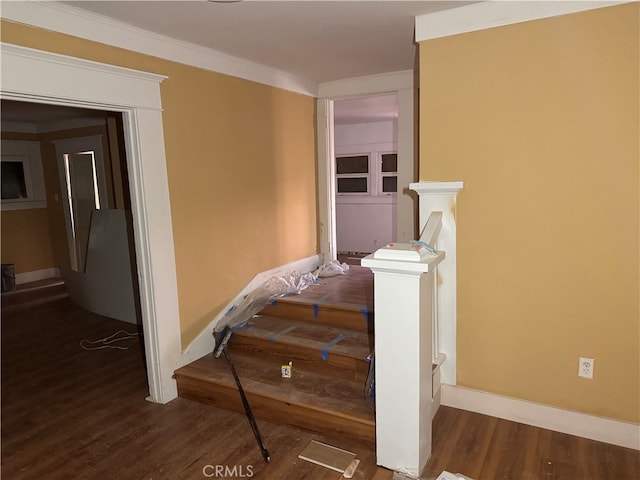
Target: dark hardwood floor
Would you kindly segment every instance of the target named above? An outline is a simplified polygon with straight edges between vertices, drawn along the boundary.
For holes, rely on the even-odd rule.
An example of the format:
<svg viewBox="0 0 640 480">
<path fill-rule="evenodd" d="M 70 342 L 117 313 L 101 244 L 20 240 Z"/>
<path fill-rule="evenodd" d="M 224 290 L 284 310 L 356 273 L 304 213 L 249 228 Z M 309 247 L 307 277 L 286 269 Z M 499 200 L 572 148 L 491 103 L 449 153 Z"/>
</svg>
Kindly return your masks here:
<svg viewBox="0 0 640 480">
<path fill-rule="evenodd" d="M 326 440 L 305 431 L 259 421 L 260 429 L 272 458 L 271 464 L 264 464 L 245 416 L 179 398 L 166 405 L 153 404 L 145 400 L 148 393 L 140 341 L 133 340 L 129 350 L 82 350 L 80 340 L 103 338 L 121 329 L 134 332 L 134 326 L 86 312 L 65 299 L 32 308 L 2 313 L 2 432 L 1 473 L 6 480 L 93 479 L 155 480 L 176 479 L 232 478 L 338 480 L 341 474 L 296 458 L 311 439 Z M 640 457 L 638 452 L 468 412 L 442 407 L 435 419 L 432 458 L 422 478 L 433 479 L 443 470 L 462 473 L 474 479 L 553 479 L 640 480 Z M 361 461 L 354 478 L 362 480 L 390 480 L 393 472 L 376 467 L 374 452 L 353 442 L 327 442 L 354 452 Z M 214 476 L 216 466 L 227 467 L 226 476 Z"/>
</svg>

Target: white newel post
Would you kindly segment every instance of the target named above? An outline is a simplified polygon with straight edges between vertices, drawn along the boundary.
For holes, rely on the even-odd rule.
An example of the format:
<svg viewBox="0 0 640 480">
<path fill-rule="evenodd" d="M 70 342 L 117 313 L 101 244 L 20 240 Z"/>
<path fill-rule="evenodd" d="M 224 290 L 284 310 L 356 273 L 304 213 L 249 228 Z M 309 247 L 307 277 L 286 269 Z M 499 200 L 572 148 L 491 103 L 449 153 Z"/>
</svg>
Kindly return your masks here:
<svg viewBox="0 0 640 480">
<path fill-rule="evenodd" d="M 437 273 L 438 279 L 437 300 L 438 338 L 437 343 L 440 348 L 440 352 L 435 352 L 446 355 L 446 359 L 440 368 L 440 376 L 442 384 L 456 385 L 456 329 L 457 319 L 456 296 L 457 281 L 456 276 L 457 267 L 456 240 L 456 210 L 457 194 L 463 187 L 463 181 L 454 182 L 428 182 L 410 183 L 410 189 L 419 193 L 419 224 L 421 232 L 431 213 L 435 211 L 442 211 L 442 226 L 435 247 L 439 250 L 446 252 L 446 260 L 439 265 Z"/>
<path fill-rule="evenodd" d="M 362 265 L 371 268 L 374 274 L 376 417 L 376 453 L 378 465 L 416 477 L 421 473 L 431 455 L 432 355 L 432 332 L 434 267 L 444 259 L 444 253 L 440 252 L 436 256 L 422 255 L 409 244 L 392 244 L 362 259 Z"/>
</svg>

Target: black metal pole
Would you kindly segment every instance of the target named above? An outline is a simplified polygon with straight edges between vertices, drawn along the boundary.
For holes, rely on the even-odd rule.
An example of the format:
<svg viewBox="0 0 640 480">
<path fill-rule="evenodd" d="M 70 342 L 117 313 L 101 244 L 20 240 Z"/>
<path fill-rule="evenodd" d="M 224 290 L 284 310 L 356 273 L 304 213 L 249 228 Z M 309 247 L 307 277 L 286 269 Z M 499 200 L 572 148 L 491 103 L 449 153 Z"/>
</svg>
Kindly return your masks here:
<svg viewBox="0 0 640 480">
<path fill-rule="evenodd" d="M 214 357 L 219 358 L 220 354 L 223 354 L 230 369 L 237 387 L 240 394 L 245 412 L 261 451 L 265 463 L 270 463 L 270 456 L 268 451 L 265 446 L 253 414 L 238 375 L 227 348 L 227 344 L 231 336 L 232 332 L 228 327 L 226 327 L 221 338 L 222 338 L 218 346 L 214 351 Z"/>
</svg>

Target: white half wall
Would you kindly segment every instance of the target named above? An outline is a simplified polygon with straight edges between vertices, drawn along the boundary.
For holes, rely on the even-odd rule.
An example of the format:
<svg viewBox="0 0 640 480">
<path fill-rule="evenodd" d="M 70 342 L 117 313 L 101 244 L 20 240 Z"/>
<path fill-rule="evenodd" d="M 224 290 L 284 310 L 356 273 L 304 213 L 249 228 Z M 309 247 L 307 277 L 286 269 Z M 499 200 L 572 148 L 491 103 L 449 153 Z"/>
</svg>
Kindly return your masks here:
<svg viewBox="0 0 640 480">
<path fill-rule="evenodd" d="M 395 197 L 388 196 L 384 197 L 338 197 L 336 204 L 336 227 L 338 252 L 349 252 L 370 253 L 396 240 L 397 201 Z"/>
</svg>

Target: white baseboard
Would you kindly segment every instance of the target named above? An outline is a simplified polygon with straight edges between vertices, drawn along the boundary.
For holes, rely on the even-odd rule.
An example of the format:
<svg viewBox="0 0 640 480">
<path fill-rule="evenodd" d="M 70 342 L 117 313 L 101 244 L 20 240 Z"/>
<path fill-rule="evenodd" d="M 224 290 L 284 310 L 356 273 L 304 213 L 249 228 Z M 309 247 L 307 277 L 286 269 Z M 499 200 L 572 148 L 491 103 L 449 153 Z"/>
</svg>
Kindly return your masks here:
<svg viewBox="0 0 640 480">
<path fill-rule="evenodd" d="M 628 422 L 587 414 L 494 394 L 445 384 L 442 388 L 442 405 L 457 408 L 534 426 L 633 449 L 640 450 L 640 424 Z"/>
<path fill-rule="evenodd" d="M 15 279 L 16 285 L 52 278 L 56 278 L 61 276 L 59 268 L 52 267 L 52 268 L 43 269 L 34 271 L 15 274 Z"/>
<path fill-rule="evenodd" d="M 300 260 L 257 274 L 245 288 L 216 315 L 203 331 L 189 344 L 183 352 L 182 357 L 181 366 L 188 364 L 212 352 L 215 345 L 212 333 L 215 326 L 231 307 L 235 305 L 250 292 L 262 285 L 265 281 L 274 276 L 293 271 L 304 273 L 310 272 L 316 269 L 320 264 L 320 255 L 317 254 L 310 257 Z"/>
</svg>

